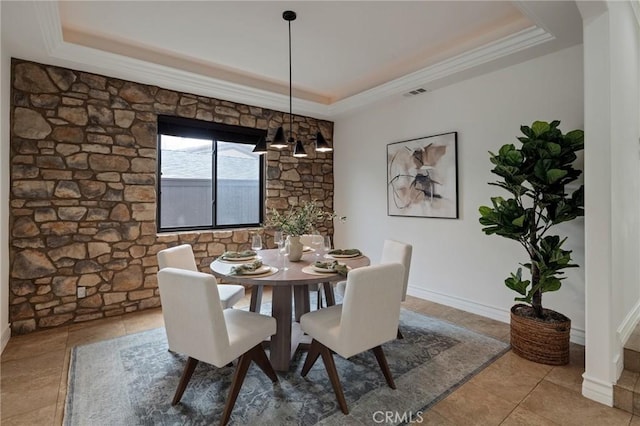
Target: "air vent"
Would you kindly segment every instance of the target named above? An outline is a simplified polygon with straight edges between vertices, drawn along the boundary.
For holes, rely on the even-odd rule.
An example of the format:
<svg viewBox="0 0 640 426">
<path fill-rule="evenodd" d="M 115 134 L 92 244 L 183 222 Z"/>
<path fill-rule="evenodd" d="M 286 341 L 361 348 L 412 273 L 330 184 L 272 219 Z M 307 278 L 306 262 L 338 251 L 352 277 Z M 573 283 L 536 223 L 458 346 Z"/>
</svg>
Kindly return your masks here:
<svg viewBox="0 0 640 426">
<path fill-rule="evenodd" d="M 424 88 L 418 88 L 404 94 L 403 96 L 408 97 L 414 96 L 429 92 L 429 90 Z"/>
</svg>

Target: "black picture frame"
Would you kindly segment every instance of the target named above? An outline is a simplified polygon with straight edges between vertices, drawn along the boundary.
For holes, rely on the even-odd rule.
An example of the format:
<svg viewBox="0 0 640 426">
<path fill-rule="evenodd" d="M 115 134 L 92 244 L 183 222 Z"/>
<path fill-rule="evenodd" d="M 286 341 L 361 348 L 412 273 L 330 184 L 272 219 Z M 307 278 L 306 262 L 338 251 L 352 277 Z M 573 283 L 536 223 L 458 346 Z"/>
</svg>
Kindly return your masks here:
<svg viewBox="0 0 640 426">
<path fill-rule="evenodd" d="M 387 145 L 387 215 L 392 216 L 421 217 L 459 219 L 457 147 L 457 131 L 439 134 L 391 143 Z"/>
</svg>

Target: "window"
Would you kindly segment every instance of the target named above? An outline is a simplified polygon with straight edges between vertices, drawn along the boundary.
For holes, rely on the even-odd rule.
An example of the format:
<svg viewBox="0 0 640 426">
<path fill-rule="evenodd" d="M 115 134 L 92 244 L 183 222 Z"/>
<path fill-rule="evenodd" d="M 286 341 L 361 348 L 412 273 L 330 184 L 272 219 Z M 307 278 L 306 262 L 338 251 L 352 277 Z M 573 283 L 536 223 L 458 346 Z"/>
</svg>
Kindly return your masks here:
<svg viewBox="0 0 640 426">
<path fill-rule="evenodd" d="M 253 226 L 259 226 L 263 219 L 264 172 L 262 157 L 251 152 L 259 138 L 266 136 L 266 131 L 187 119 L 160 116 L 158 120 L 158 159 L 159 181 L 157 218 L 159 231 L 211 229 Z"/>
</svg>

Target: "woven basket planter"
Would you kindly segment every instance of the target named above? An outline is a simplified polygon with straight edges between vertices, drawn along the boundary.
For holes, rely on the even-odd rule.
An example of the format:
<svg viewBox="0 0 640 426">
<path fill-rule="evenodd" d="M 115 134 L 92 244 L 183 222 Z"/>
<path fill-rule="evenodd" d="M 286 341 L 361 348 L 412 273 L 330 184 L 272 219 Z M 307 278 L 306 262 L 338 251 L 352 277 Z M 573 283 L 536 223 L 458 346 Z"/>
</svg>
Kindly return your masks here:
<svg viewBox="0 0 640 426">
<path fill-rule="evenodd" d="M 544 321 L 539 319 L 522 316 L 516 313 L 521 307 L 530 308 L 526 305 L 518 304 L 511 307 L 511 346 L 514 353 L 528 360 L 549 365 L 564 365 L 568 363 L 570 350 L 569 345 L 571 320 L 563 315 L 556 312 L 544 309 L 547 312 L 553 312 L 554 316 L 561 317 L 561 321 Z"/>
</svg>

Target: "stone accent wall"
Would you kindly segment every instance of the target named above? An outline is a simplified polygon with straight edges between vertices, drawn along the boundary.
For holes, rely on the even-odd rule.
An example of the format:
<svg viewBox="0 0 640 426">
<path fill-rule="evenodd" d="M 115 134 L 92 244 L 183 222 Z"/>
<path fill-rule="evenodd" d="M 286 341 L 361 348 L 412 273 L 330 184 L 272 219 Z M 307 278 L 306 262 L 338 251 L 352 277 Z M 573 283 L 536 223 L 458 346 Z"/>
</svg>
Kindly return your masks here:
<svg viewBox="0 0 640 426">
<path fill-rule="evenodd" d="M 13 333 L 17 334 L 159 306 L 156 253 L 164 248 L 183 243 L 192 243 L 200 269 L 208 273 L 208 264 L 224 251 L 248 247 L 250 232 L 267 232 L 261 228 L 164 234 L 156 234 L 157 114 L 164 114 L 269 130 L 271 136 L 283 122 L 288 123 L 288 114 L 272 110 L 189 94 L 83 72 L 12 59 L 11 183 L 10 216 L 10 318 Z M 304 159 L 293 158 L 291 150 L 270 150 L 267 155 L 265 207 L 283 210 L 304 200 L 319 200 L 329 210 L 333 210 L 333 176 L 332 153 L 315 153 L 308 138 L 320 129 L 328 140 L 332 139 L 334 123 L 294 115 L 294 133 L 309 144 L 306 148 L 311 157 Z M 86 298 L 77 298 L 77 287 L 86 287 Z M 332 223 L 326 222 L 320 230 L 332 234 Z"/>
</svg>

